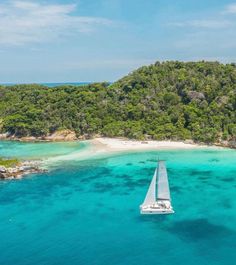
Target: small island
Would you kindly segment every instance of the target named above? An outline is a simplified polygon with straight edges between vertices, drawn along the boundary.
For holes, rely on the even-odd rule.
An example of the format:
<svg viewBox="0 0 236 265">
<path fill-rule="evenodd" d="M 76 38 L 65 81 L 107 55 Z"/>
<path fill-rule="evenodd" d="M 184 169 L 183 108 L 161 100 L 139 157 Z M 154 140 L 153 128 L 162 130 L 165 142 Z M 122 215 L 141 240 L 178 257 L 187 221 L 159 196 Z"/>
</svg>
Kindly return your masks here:
<svg viewBox="0 0 236 265">
<path fill-rule="evenodd" d="M 17 159 L 12 159 L 0 158 L 0 180 L 21 179 L 24 175 L 42 172 L 45 170 L 40 169 L 38 161 L 20 161 Z"/>
<path fill-rule="evenodd" d="M 235 98 L 236 64 L 224 64 L 217 62 L 207 62 L 203 61 L 193 62 L 166 61 L 168 62 L 157 62 L 148 66 L 144 66 L 134 71 L 128 75 L 113 83 L 96 83 L 78 86 L 74 85 L 63 85 L 55 87 L 48 87 L 44 85 L 32 84 L 13 85 L 9 86 L 0 85 L 0 140 L 31 141 L 69 141 L 91 139 L 99 137 L 120 138 L 120 137 L 142 141 L 154 140 L 159 141 L 189 141 L 202 144 L 218 145 L 225 147 L 236 148 L 236 102 Z"/>
</svg>

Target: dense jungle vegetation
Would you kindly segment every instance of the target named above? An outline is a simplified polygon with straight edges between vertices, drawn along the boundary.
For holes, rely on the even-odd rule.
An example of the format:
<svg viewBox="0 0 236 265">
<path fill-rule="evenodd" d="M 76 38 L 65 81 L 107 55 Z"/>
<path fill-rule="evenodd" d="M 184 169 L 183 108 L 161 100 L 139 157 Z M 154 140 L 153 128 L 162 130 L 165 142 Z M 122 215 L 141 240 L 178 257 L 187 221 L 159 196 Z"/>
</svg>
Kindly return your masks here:
<svg viewBox="0 0 236 265">
<path fill-rule="evenodd" d="M 92 137 L 96 134 L 112 137 L 119 136 L 138 139 L 154 139 L 158 140 L 169 139 L 177 140 L 188 139 L 207 143 L 225 140 L 236 140 L 236 64 L 223 64 L 216 62 L 180 62 L 170 61 L 142 67 L 126 76 L 113 84 L 105 83 L 98 83 L 80 86 L 63 86 L 52 88 L 34 84 L 28 85 L 0 86 L 0 133 L 7 132 L 18 137 L 27 136 L 44 136 L 62 129 L 69 129 L 75 131 L 78 136 Z"/>
</svg>

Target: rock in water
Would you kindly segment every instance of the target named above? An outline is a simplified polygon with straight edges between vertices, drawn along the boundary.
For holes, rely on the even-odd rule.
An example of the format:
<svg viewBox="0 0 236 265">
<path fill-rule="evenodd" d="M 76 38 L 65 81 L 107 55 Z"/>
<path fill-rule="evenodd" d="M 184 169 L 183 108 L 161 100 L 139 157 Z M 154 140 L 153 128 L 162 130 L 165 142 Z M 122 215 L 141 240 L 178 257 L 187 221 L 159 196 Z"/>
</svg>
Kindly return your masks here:
<svg viewBox="0 0 236 265">
<path fill-rule="evenodd" d="M 6 173 L 7 170 L 6 169 L 4 166 L 0 166 L 0 173 Z"/>
<path fill-rule="evenodd" d="M 9 178 L 9 175 L 6 173 L 4 173 L 0 172 L 0 179 L 5 179 Z"/>
</svg>

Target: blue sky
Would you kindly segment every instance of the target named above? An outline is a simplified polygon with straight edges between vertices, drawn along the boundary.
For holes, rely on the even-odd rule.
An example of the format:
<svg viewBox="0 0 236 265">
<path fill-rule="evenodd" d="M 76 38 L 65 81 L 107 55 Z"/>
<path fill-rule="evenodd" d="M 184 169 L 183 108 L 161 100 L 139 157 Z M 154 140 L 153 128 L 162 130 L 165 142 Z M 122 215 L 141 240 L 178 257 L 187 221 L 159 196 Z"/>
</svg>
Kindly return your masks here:
<svg viewBox="0 0 236 265">
<path fill-rule="evenodd" d="M 138 67 L 152 63 L 158 60 L 180 60 L 184 61 L 197 60 L 217 60 L 225 62 L 236 62 L 236 1 L 216 0 L 101 0 L 15 0 L 6 1 L 1 0 L 0 5 L 0 82 L 66 82 L 89 81 L 114 81 Z"/>
</svg>

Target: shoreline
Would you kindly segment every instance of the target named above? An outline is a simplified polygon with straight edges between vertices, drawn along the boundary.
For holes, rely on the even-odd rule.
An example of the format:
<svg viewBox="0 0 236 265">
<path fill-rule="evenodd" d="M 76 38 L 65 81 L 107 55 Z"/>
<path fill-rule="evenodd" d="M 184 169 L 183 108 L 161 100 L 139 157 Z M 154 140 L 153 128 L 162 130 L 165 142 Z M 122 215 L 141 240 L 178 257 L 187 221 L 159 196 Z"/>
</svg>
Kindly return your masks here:
<svg viewBox="0 0 236 265">
<path fill-rule="evenodd" d="M 182 141 L 152 141 L 154 140 L 143 141 L 127 139 L 119 138 L 112 138 L 101 137 L 90 140 L 91 144 L 95 146 L 98 149 L 105 150 L 103 151 L 110 152 L 135 151 L 146 151 L 165 150 L 186 149 L 195 149 L 204 147 L 208 147 L 207 145 L 203 145 L 192 143 L 186 143 Z"/>
<path fill-rule="evenodd" d="M 123 137 L 105 137 L 98 135 L 90 138 L 86 136 L 76 137 L 75 132 L 68 130 L 62 130 L 64 131 L 59 131 L 51 135 L 43 137 L 31 137 L 33 136 L 23 137 L 10 136 L 7 134 L 0 134 L 0 141 L 13 141 L 25 143 L 55 143 L 78 142 L 90 142 L 93 144 L 102 146 L 102 145 L 112 149 L 125 149 L 124 147 L 125 143 L 128 148 L 137 150 L 134 148 L 145 150 L 145 148 L 139 148 L 135 147 L 137 143 L 148 146 L 147 151 L 151 145 L 153 145 L 153 148 L 165 148 L 163 149 L 175 147 L 173 148 L 195 148 L 196 146 L 213 147 L 218 147 L 225 148 L 236 149 L 236 141 L 224 141 L 212 143 L 196 142 L 190 139 L 186 140 L 181 140 L 177 141 L 171 140 L 141 140 L 131 139 Z M 118 148 L 118 141 L 121 144 Z"/>
<path fill-rule="evenodd" d="M 72 160 L 83 161 L 81 160 L 104 158 L 109 157 L 114 155 L 118 155 L 124 153 L 129 153 L 151 151 L 176 150 L 186 150 L 208 148 L 212 148 L 219 149 L 223 147 L 215 146 L 211 146 L 173 141 L 141 141 L 131 140 L 120 138 L 103 138 L 99 137 L 91 140 L 80 141 L 87 144 L 86 148 L 69 154 L 53 157 L 44 160 L 45 165 L 50 167 L 50 165 L 59 162 Z"/>
<path fill-rule="evenodd" d="M 207 148 L 221 149 L 224 147 L 203 145 L 180 141 L 144 141 L 132 140 L 121 138 L 110 138 L 100 137 L 90 140 L 77 141 L 84 145 L 84 148 L 79 148 L 69 153 L 47 157 L 41 157 L 40 162 L 35 160 L 28 159 L 28 161 L 21 161 L 19 166 L 16 167 L 11 170 L 3 171 L 0 178 L 5 179 L 17 179 L 28 174 L 41 172 L 49 170 L 57 166 L 66 161 L 81 161 L 106 158 L 117 155 L 128 153 L 135 153 L 153 151 L 174 150 L 197 150 Z M 66 144 L 68 141 L 63 142 Z M 5 176 L 4 173 L 8 173 Z"/>
</svg>

